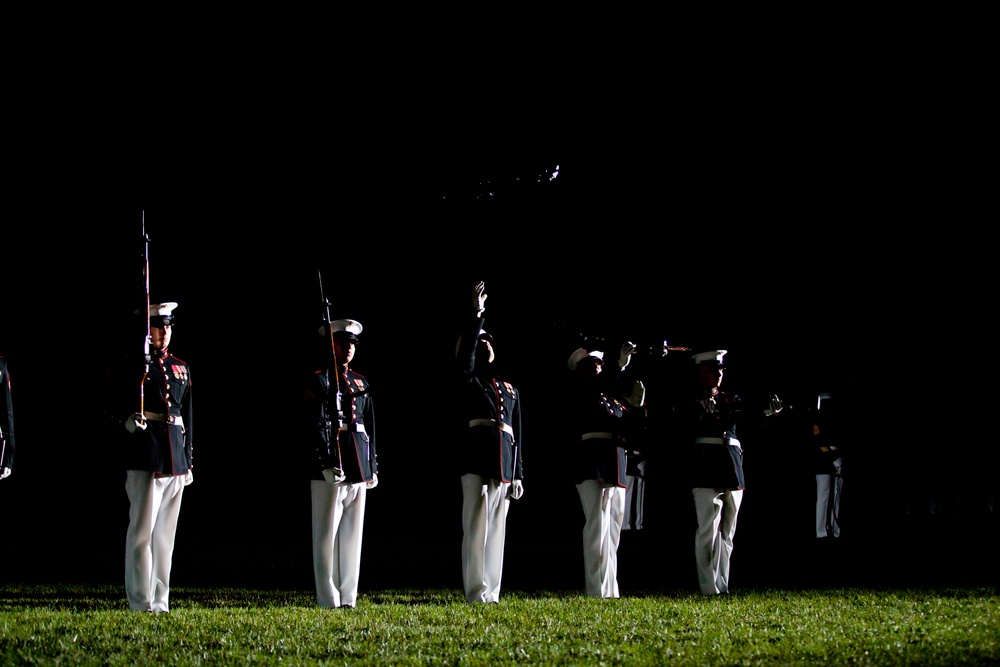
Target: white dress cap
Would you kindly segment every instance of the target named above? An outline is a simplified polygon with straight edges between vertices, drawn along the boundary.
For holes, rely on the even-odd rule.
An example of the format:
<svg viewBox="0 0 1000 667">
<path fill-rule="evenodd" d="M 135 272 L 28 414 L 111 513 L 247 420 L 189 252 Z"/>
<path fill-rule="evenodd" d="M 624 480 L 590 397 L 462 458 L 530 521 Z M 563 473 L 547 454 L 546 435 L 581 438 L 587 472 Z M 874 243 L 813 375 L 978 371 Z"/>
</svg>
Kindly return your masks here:
<svg viewBox="0 0 1000 667">
<path fill-rule="evenodd" d="M 358 335 L 362 332 L 363 326 L 357 320 L 349 319 L 339 319 L 331 322 L 331 329 L 334 334 L 341 332 L 346 332 L 350 340 L 357 340 Z M 325 337 L 325 326 L 319 327 L 319 334 Z"/>
<path fill-rule="evenodd" d="M 708 363 L 715 363 L 721 365 L 723 362 L 723 356 L 727 354 L 727 350 L 713 350 L 692 355 L 692 359 L 695 364 Z"/>
<path fill-rule="evenodd" d="M 165 303 L 150 304 L 149 316 L 169 317 L 172 315 L 172 311 L 178 306 L 178 302 L 163 302 Z"/>
<path fill-rule="evenodd" d="M 592 357 L 603 363 L 603 351 L 589 351 L 581 347 L 574 351 L 570 356 L 568 360 L 568 367 L 574 371 L 580 361 L 588 357 Z"/>
</svg>

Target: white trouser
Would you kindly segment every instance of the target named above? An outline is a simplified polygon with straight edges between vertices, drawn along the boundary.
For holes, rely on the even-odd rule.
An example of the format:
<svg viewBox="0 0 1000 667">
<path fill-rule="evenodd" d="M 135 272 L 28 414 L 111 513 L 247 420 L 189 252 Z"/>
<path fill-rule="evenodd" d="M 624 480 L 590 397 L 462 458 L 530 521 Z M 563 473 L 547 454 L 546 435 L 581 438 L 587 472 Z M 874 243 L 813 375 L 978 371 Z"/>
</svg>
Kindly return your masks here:
<svg viewBox="0 0 1000 667">
<path fill-rule="evenodd" d="M 324 480 L 311 480 L 313 566 L 318 606 L 327 608 L 353 607 L 357 604 L 367 485 L 363 482 L 353 484 L 343 483 L 331 485 Z"/>
<path fill-rule="evenodd" d="M 822 474 L 816 474 L 816 538 L 824 538 L 831 534 L 836 538 L 840 538 L 839 509 L 843 479 L 840 475 Z"/>
<path fill-rule="evenodd" d="M 128 470 L 125 485 L 130 505 L 125 554 L 125 586 L 130 611 L 169 612 L 169 581 L 177 523 L 184 489 L 185 476 L 156 476 L 149 471 Z"/>
<path fill-rule="evenodd" d="M 625 490 L 625 495 L 624 516 L 622 530 L 641 530 L 643 526 L 644 494 L 645 486 L 645 478 L 637 476 L 626 475 L 627 486 Z"/>
<path fill-rule="evenodd" d="M 701 593 L 711 595 L 729 592 L 730 557 L 732 552 L 738 514 L 743 496 L 743 490 L 703 488 L 692 488 L 696 514 L 697 526 L 695 537 L 695 555 L 698 580 Z"/>
<path fill-rule="evenodd" d="M 585 519 L 583 530 L 583 550 L 586 594 L 591 597 L 619 598 L 619 589 L 617 579 L 617 554 L 624 517 L 625 499 L 625 489 L 615 486 L 607 486 L 595 480 L 586 480 L 576 485 Z"/>
<path fill-rule="evenodd" d="M 464 593 L 468 603 L 486 603 L 499 601 L 503 563 L 506 519 L 510 503 L 508 491 L 512 484 L 474 474 L 464 474 L 461 478 L 463 495 L 462 518 L 463 534 L 461 555 Z"/>
</svg>

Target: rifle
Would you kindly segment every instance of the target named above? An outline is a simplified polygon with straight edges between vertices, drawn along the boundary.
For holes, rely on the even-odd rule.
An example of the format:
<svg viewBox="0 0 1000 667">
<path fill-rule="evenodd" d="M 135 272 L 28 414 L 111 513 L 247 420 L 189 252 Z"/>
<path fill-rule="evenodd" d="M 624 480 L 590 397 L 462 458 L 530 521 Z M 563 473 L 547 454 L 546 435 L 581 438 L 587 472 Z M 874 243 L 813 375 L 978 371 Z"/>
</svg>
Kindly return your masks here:
<svg viewBox="0 0 1000 667">
<path fill-rule="evenodd" d="M 144 371 L 140 381 L 139 396 L 139 407 L 138 414 L 144 416 L 141 424 L 145 424 L 144 407 L 144 383 L 149 373 L 151 361 L 150 300 L 149 261 L 148 257 L 149 251 L 149 238 L 145 230 L 144 215 L 144 209 L 142 215 L 142 237 L 144 242 L 143 255 L 143 274 L 145 294 L 145 327 L 144 350 Z"/>
<path fill-rule="evenodd" d="M 330 350 L 331 366 L 328 370 L 329 391 L 327 397 L 327 408 L 325 418 L 326 435 L 330 444 L 335 443 L 336 451 L 336 468 L 339 475 L 343 475 L 343 467 L 339 440 L 339 436 L 344 427 L 345 418 L 342 407 L 342 391 L 340 385 L 340 376 L 329 309 L 330 303 L 326 298 L 323 288 L 321 272 L 318 268 L 318 279 L 325 326 L 325 331 L 330 343 Z M 336 419 L 336 428 L 333 424 L 334 414 Z"/>
<path fill-rule="evenodd" d="M 647 354 L 655 358 L 665 358 L 670 351 L 691 351 L 690 347 L 669 345 L 667 339 L 662 341 L 642 342 L 635 344 L 635 353 Z M 607 347 L 613 343 L 612 337 L 574 332 L 573 335 L 576 340 L 580 341 L 582 345 L 588 349 L 602 349 L 608 353 Z M 569 327 L 561 323 L 557 322 L 552 325 L 559 330 L 570 334 Z"/>
</svg>

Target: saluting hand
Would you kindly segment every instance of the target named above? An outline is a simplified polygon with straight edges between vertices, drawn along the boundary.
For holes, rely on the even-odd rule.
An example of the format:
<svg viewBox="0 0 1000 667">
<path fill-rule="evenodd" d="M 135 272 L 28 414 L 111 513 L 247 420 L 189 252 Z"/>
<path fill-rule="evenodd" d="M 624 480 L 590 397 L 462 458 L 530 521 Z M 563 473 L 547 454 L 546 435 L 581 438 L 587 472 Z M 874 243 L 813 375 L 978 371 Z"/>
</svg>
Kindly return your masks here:
<svg viewBox="0 0 1000 667">
<path fill-rule="evenodd" d="M 618 362 L 619 368 L 624 369 L 630 361 L 631 355 L 636 351 L 637 347 L 634 343 L 629 342 L 625 342 L 620 349 L 620 354 Z"/>
<path fill-rule="evenodd" d="M 488 295 L 484 293 L 485 287 L 484 281 L 479 281 L 473 289 L 473 294 L 474 306 L 476 310 L 477 316 L 481 316 L 485 309 L 485 302 Z"/>
</svg>

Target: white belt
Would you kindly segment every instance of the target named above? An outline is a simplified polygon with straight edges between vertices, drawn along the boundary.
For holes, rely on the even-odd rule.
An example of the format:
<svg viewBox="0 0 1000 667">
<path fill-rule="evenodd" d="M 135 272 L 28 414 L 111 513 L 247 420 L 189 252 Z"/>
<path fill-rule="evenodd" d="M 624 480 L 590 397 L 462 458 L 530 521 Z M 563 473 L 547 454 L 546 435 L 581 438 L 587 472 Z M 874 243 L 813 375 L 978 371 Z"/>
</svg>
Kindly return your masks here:
<svg viewBox="0 0 1000 667">
<path fill-rule="evenodd" d="M 350 432 L 362 433 L 366 433 L 364 423 L 353 423 L 345 428 Z"/>
<path fill-rule="evenodd" d="M 606 439 L 613 440 L 618 438 L 613 433 L 607 432 L 589 432 L 581 435 L 581 440 L 598 439 Z"/>
<path fill-rule="evenodd" d="M 182 416 L 166 415 L 148 412 L 143 412 L 144 418 L 151 421 L 154 421 L 177 425 L 183 427 L 183 421 Z"/>
<path fill-rule="evenodd" d="M 498 422 L 492 419 L 474 419 L 469 422 L 469 427 L 486 426 L 499 429 L 507 433 L 513 437 L 514 434 L 512 426 L 508 424 Z"/>
<path fill-rule="evenodd" d="M 697 437 L 694 444 L 725 444 L 741 448 L 740 440 L 733 438 L 703 437 Z"/>
</svg>

